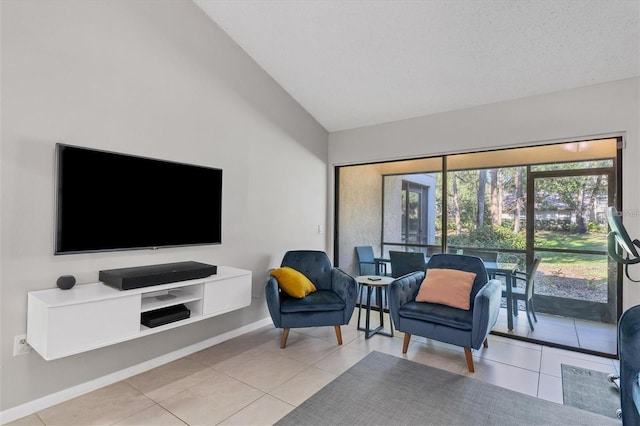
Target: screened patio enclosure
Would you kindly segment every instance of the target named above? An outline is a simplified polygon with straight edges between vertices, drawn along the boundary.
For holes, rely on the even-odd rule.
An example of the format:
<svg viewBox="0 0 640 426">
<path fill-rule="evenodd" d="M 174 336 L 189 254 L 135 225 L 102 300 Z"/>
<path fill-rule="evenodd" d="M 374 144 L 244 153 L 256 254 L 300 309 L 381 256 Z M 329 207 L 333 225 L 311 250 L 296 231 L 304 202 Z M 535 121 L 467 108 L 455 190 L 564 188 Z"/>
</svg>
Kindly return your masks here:
<svg viewBox="0 0 640 426">
<path fill-rule="evenodd" d="M 355 246 L 371 245 L 377 257 L 388 260 L 390 251 L 422 252 L 427 259 L 435 253 L 447 252 L 476 255 L 497 263 L 502 270 L 526 272 L 536 257 L 541 259 L 535 275 L 533 303 L 537 319 L 532 330 L 524 310 L 524 302 L 518 302 L 516 311 L 508 316 L 504 298 L 498 326 L 493 331 L 499 334 L 605 356 L 616 356 L 616 323 L 621 311 L 621 278 L 617 263 L 608 258 L 606 236 L 608 231 L 605 209 L 612 204 L 621 210 L 620 187 L 621 141 L 618 137 L 502 150 L 341 167 L 336 169 L 336 218 L 335 263 L 354 276 L 358 273 Z M 506 282 L 507 276 L 498 274 L 497 278 Z"/>
</svg>

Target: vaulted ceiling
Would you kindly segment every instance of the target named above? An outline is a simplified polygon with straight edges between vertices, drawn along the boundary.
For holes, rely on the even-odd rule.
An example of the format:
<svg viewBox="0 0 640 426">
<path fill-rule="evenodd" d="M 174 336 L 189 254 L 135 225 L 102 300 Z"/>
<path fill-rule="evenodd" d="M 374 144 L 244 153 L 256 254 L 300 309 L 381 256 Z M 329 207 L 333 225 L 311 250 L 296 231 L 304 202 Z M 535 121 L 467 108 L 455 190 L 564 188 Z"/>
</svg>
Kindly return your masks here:
<svg viewBox="0 0 640 426">
<path fill-rule="evenodd" d="M 595 84 L 640 76 L 640 0 L 300 0 L 193 0 L 278 83 L 321 124 L 331 132 L 459 109 Z"/>
</svg>

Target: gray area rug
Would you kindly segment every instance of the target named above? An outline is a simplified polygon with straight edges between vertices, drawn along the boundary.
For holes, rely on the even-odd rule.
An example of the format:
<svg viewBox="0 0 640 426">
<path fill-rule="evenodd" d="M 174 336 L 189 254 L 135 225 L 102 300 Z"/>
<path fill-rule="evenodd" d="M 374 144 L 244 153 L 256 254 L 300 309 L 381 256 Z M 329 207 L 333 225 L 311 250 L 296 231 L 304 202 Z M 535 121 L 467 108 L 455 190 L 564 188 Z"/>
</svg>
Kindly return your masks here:
<svg viewBox="0 0 640 426">
<path fill-rule="evenodd" d="M 300 405 L 275 424 L 282 425 L 517 425 L 620 425 L 619 421 L 570 406 L 554 403 L 512 391 L 474 379 L 377 352 L 372 352 Z"/>
<path fill-rule="evenodd" d="M 562 376 L 563 396 L 564 404 L 617 419 L 616 411 L 620 406 L 620 395 L 615 385 L 608 380 L 608 374 L 579 367 L 561 364 Z"/>
</svg>

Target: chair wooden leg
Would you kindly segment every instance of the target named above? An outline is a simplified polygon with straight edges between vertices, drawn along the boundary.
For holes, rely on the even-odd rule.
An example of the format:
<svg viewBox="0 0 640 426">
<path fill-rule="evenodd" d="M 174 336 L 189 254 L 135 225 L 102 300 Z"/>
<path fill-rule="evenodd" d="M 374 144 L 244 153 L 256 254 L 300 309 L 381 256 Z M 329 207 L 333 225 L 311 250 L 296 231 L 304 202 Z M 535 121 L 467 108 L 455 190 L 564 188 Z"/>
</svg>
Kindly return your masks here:
<svg viewBox="0 0 640 426">
<path fill-rule="evenodd" d="M 342 345 L 342 339 L 341 328 L 338 324 L 337 326 L 334 326 L 337 339 L 338 343 L 338 345 Z"/>
<path fill-rule="evenodd" d="M 411 334 L 405 332 L 404 337 L 402 353 L 405 354 L 407 353 L 408 347 L 410 342 Z"/>
<path fill-rule="evenodd" d="M 464 348 L 465 355 L 468 368 L 469 372 L 473 373 L 475 371 L 474 368 L 473 362 L 472 353 L 470 348 Z"/>
<path fill-rule="evenodd" d="M 483 343 L 483 347 L 485 348 L 488 348 L 488 340 L 486 337 Z"/>
<path fill-rule="evenodd" d="M 283 331 L 281 339 L 280 348 L 283 349 L 285 348 L 289 332 L 290 329 L 288 328 L 284 328 Z"/>
</svg>

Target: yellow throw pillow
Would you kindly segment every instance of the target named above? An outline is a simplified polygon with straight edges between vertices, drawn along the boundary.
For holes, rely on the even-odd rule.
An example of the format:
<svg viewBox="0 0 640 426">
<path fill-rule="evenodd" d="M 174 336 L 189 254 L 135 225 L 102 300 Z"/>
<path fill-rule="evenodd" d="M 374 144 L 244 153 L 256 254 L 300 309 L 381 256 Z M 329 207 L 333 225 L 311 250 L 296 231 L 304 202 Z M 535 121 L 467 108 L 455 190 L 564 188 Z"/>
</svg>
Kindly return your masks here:
<svg viewBox="0 0 640 426">
<path fill-rule="evenodd" d="M 421 284 L 416 300 L 419 302 L 428 302 L 441 304 L 461 309 L 470 310 L 470 294 L 476 275 L 475 273 L 449 269 L 427 269 L 425 278 Z"/>
<path fill-rule="evenodd" d="M 314 284 L 304 275 L 298 271 L 290 267 L 285 266 L 271 271 L 271 275 L 275 277 L 278 280 L 279 286 L 285 293 L 292 297 L 299 298 L 303 298 L 310 293 L 317 290 Z"/>
</svg>

